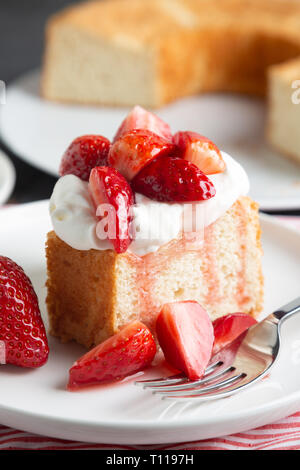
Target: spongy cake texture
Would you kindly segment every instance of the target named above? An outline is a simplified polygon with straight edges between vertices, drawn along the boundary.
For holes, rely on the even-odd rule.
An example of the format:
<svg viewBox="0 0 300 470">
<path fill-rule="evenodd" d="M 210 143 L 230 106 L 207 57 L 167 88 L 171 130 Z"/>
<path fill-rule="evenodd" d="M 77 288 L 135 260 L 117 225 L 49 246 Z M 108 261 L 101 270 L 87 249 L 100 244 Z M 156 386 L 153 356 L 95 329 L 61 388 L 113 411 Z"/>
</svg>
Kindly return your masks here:
<svg viewBox="0 0 300 470">
<path fill-rule="evenodd" d="M 218 220 L 205 229 L 204 242 L 196 247 L 188 245 L 181 239 L 175 239 L 160 248 L 158 252 L 140 257 L 128 251 L 124 254 L 117 254 L 112 250 L 99 251 L 95 250 L 83 251 L 75 250 L 58 238 L 54 232 L 49 232 L 47 243 L 48 289 L 47 304 L 52 334 L 59 337 L 63 341 L 74 340 L 87 347 L 97 344 L 118 331 L 120 327 L 132 320 L 139 319 L 148 325 L 153 331 L 156 317 L 164 303 L 180 300 L 196 300 L 206 308 L 211 318 L 214 319 L 225 314 L 240 311 L 256 316 L 261 312 L 263 300 L 263 280 L 261 264 L 262 255 L 257 204 L 247 197 L 242 197 Z"/>
</svg>

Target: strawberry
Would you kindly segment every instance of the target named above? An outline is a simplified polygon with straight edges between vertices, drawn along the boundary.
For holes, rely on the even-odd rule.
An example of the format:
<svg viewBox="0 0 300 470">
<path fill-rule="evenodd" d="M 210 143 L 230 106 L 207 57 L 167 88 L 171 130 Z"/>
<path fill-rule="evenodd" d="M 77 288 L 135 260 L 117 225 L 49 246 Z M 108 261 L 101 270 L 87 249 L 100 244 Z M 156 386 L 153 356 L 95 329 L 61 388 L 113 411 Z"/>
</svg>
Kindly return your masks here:
<svg viewBox="0 0 300 470">
<path fill-rule="evenodd" d="M 155 200 L 168 202 L 186 202 L 206 200 L 212 198 L 216 192 L 212 182 L 208 179 L 206 175 L 201 171 L 192 163 L 177 157 L 162 157 L 156 159 L 150 163 L 138 173 L 132 181 L 132 186 L 133 190 Z"/>
<path fill-rule="evenodd" d="M 172 139 L 172 134 L 169 125 L 162 120 L 154 114 L 146 110 L 139 106 L 135 106 L 124 120 L 118 130 L 113 140 L 114 143 L 117 140 L 123 135 L 135 129 L 144 129 L 148 130 L 165 139 L 171 141 Z"/>
<path fill-rule="evenodd" d="M 216 319 L 213 323 L 215 340 L 214 341 L 213 351 L 213 355 L 217 354 L 220 350 L 224 348 L 231 343 L 246 330 L 257 322 L 253 317 L 247 314 L 243 313 L 232 313 L 234 314 L 229 314 Z"/>
<path fill-rule="evenodd" d="M 173 137 L 173 142 L 178 148 L 180 156 L 186 160 L 193 163 L 202 171 L 207 175 L 219 173 L 225 171 L 226 165 L 218 148 L 211 140 L 195 132 L 185 131 L 187 132 L 177 132 Z"/>
<path fill-rule="evenodd" d="M 156 330 L 159 343 L 164 353 L 166 360 L 175 368 L 185 373 L 188 378 L 192 380 L 200 379 L 204 373 L 211 356 L 214 338 L 212 323 L 206 311 L 195 301 L 181 301 L 164 305 L 156 321 Z"/>
<path fill-rule="evenodd" d="M 37 297 L 30 280 L 21 267 L 7 257 L 0 256 L 0 342 L 4 342 L 5 354 L 5 362 L 11 364 L 24 367 L 31 367 L 35 368 L 44 365 L 47 360 L 49 352 L 48 344 L 44 326 L 40 312 Z"/>
<path fill-rule="evenodd" d="M 59 170 L 59 174 L 63 176 L 68 174 L 72 174 L 80 178 L 85 181 L 89 181 L 89 176 L 92 169 L 97 166 L 108 166 L 107 159 L 109 150 L 111 145 L 109 140 L 100 135 L 85 135 L 74 139 L 63 155 Z"/>
<path fill-rule="evenodd" d="M 130 181 L 144 166 L 152 160 L 160 156 L 171 154 L 174 150 L 175 146 L 159 136 L 148 130 L 138 129 L 140 130 L 134 130 L 120 137 L 111 147 L 108 158 L 108 162 L 110 166 L 114 167 Z"/>
<path fill-rule="evenodd" d="M 97 167 L 92 169 L 89 181 L 89 189 L 97 211 L 101 210 L 101 205 L 105 204 L 109 204 L 112 210 L 107 213 L 107 208 L 102 206 L 103 211 L 97 214 L 100 218 L 107 214 L 108 220 L 108 229 L 104 232 L 102 237 L 108 238 L 113 245 L 116 252 L 121 253 L 125 252 L 128 248 L 132 240 L 130 236 L 131 207 L 134 203 L 134 196 L 131 188 L 129 184 L 126 180 L 118 171 L 113 168 L 105 167 Z M 97 228 L 97 236 L 100 233 Z"/>
<path fill-rule="evenodd" d="M 135 373 L 150 365 L 156 353 L 156 347 L 154 339 L 148 328 L 142 323 L 138 321 L 133 321 L 123 328 L 116 334 L 97 346 L 87 353 L 74 363 L 69 372 L 69 377 L 68 390 L 75 390 L 80 387 L 105 382 L 116 380 Z"/>
</svg>

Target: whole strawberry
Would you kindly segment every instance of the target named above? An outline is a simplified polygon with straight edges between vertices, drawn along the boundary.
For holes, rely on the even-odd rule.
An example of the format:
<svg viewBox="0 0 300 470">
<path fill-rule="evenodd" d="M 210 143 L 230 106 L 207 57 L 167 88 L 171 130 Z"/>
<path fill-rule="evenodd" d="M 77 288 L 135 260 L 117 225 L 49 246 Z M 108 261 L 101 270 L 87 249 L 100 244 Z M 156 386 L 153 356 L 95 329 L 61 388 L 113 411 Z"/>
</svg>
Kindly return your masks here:
<svg viewBox="0 0 300 470">
<path fill-rule="evenodd" d="M 40 312 L 37 297 L 30 280 L 21 267 L 7 257 L 0 256 L 0 342 L 4 343 L 5 353 L 5 362 L 24 367 L 41 367 L 47 360 L 49 352 L 47 339 L 44 326 Z"/>
<path fill-rule="evenodd" d="M 59 171 L 60 175 L 63 176 L 68 174 L 72 174 L 85 181 L 89 181 L 89 176 L 92 169 L 97 166 L 108 166 L 107 158 L 110 147 L 110 141 L 106 138 L 100 135 L 84 135 L 73 140 L 63 155 Z"/>
</svg>

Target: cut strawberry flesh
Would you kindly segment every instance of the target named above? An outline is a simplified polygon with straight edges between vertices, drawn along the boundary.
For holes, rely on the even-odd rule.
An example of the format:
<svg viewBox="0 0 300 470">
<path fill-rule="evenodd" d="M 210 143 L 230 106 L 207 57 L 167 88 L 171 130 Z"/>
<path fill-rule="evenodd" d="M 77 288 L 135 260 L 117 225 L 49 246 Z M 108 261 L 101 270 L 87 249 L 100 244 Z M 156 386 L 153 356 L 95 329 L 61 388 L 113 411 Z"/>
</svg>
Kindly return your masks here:
<svg viewBox="0 0 300 470">
<path fill-rule="evenodd" d="M 153 336 L 148 328 L 142 323 L 138 321 L 134 321 L 123 328 L 119 332 L 91 350 L 73 364 L 69 372 L 69 377 L 68 390 L 74 390 L 89 385 L 101 383 L 120 379 L 137 372 L 150 365 L 156 353 L 156 346 Z"/>
<path fill-rule="evenodd" d="M 163 307 L 156 321 L 156 330 L 159 343 L 164 353 L 166 359 L 172 366 L 186 374 L 189 379 L 193 380 L 200 379 L 203 375 L 211 357 L 214 338 L 212 323 L 206 311 L 195 301 L 184 301 L 165 304 Z"/>
<path fill-rule="evenodd" d="M 172 135 L 171 130 L 168 124 L 166 123 L 156 115 L 146 110 L 139 106 L 135 106 L 124 120 L 120 126 L 113 140 L 114 143 L 117 140 L 122 136 L 127 133 L 135 129 L 139 129 L 148 130 L 165 139 L 171 141 L 172 139 Z"/>
<path fill-rule="evenodd" d="M 138 172 L 154 159 L 162 156 L 172 154 L 175 148 L 175 146 L 161 137 L 148 130 L 134 130 L 120 137 L 111 147 L 108 158 L 109 165 L 115 168 L 126 178 L 131 181 Z"/>
<path fill-rule="evenodd" d="M 234 314 L 229 314 L 216 319 L 213 323 L 215 340 L 214 341 L 213 351 L 213 355 L 217 354 L 221 350 L 227 346 L 231 343 L 239 336 L 245 331 L 252 326 L 258 322 L 251 316 L 247 314 L 243 313 L 232 313 Z"/>
<path fill-rule="evenodd" d="M 186 131 L 184 132 L 177 132 L 173 137 L 173 142 L 178 148 L 180 157 L 191 162 L 207 175 L 219 173 L 225 171 L 226 165 L 218 148 L 211 140 L 195 132 Z"/>
<path fill-rule="evenodd" d="M 113 245 L 116 252 L 121 253 L 125 252 L 128 248 L 132 240 L 130 233 L 130 224 L 132 219 L 131 208 L 134 203 L 134 196 L 130 186 L 124 177 L 118 171 L 113 168 L 105 167 L 96 167 L 91 171 L 89 183 L 89 188 L 97 213 L 101 221 L 107 211 L 106 206 L 102 206 L 103 210 L 101 210 L 101 205 L 110 205 L 107 216 L 107 220 L 109 225 L 107 229 L 107 237 Z"/>
<path fill-rule="evenodd" d="M 165 202 L 189 202 L 206 200 L 212 198 L 216 192 L 213 184 L 202 171 L 201 171 L 192 163 L 177 157 L 160 157 L 151 162 L 136 175 L 132 182 L 132 186 L 133 190 L 155 200 Z"/>
</svg>

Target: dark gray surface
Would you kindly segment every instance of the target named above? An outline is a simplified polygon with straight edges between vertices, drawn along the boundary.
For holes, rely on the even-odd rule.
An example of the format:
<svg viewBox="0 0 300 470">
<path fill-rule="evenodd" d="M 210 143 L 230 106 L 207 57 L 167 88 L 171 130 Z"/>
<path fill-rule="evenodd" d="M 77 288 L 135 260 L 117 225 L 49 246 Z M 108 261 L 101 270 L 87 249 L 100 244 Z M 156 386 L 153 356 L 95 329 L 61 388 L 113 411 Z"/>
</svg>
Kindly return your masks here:
<svg viewBox="0 0 300 470">
<path fill-rule="evenodd" d="M 46 20 L 49 15 L 66 6 L 71 4 L 78 3 L 79 0 L 0 0 L 0 80 L 4 80 L 7 85 L 13 79 L 39 65 L 42 58 L 44 38 L 44 28 Z M 0 142 L 0 146 L 12 159 L 17 172 L 17 181 L 15 189 L 10 202 L 27 202 L 47 198 L 51 195 L 52 189 L 56 179 L 22 161 Z"/>
</svg>

